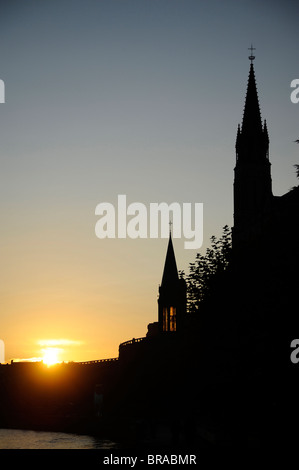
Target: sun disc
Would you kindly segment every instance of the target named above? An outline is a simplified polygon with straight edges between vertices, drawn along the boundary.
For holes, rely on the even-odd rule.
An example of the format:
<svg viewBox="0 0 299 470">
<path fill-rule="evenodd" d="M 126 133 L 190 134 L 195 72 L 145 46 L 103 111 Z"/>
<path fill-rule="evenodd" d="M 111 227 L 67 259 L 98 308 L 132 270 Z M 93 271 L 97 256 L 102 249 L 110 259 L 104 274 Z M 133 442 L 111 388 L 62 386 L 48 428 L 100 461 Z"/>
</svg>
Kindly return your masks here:
<svg viewBox="0 0 299 470">
<path fill-rule="evenodd" d="M 43 363 L 49 366 L 53 365 L 59 362 L 58 359 L 58 349 L 56 348 L 47 348 L 43 350 Z"/>
</svg>

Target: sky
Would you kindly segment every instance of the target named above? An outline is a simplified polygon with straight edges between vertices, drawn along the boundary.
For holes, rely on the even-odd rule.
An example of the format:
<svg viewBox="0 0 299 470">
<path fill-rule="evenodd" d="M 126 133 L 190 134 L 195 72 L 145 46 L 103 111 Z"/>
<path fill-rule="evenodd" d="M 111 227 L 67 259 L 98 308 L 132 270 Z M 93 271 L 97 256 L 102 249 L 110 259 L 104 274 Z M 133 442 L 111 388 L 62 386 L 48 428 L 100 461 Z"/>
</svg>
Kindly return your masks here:
<svg viewBox="0 0 299 470">
<path fill-rule="evenodd" d="M 94 210 L 99 203 L 108 202 L 117 207 L 118 195 L 126 195 L 127 203 L 140 202 L 148 208 L 150 203 L 203 203 L 203 244 L 200 251 L 204 253 L 212 235 L 220 236 L 224 225 L 233 226 L 233 175 L 237 126 L 241 124 L 250 62 L 248 58 L 251 43 L 256 49 L 254 62 L 262 119 L 267 119 L 270 141 L 270 154 L 274 195 L 282 195 L 298 182 L 293 165 L 299 162 L 298 146 L 293 141 L 299 138 L 298 120 L 299 105 L 291 102 L 291 80 L 299 78 L 298 59 L 298 21 L 299 5 L 297 1 L 257 0 L 52 0 L 0 0 L 0 78 L 5 82 L 5 103 L 0 103 L 0 210 L 1 218 L 0 337 L 5 343 L 5 361 L 41 358 L 51 348 L 55 349 L 60 361 L 85 361 L 118 356 L 118 346 L 122 341 L 145 336 L 148 324 L 158 318 L 157 298 L 168 242 L 166 238 L 96 238 L 95 227 L 98 218 Z M 178 268 L 186 271 L 199 250 L 184 249 L 184 237 L 173 240 Z"/>
</svg>

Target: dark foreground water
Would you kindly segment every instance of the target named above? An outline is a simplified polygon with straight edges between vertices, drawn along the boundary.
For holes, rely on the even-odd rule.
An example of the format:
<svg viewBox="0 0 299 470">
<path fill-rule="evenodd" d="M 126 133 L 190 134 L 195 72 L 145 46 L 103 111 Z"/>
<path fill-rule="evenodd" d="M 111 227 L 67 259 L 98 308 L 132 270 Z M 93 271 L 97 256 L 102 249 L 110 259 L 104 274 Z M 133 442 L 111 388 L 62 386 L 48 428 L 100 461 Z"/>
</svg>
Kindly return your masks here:
<svg viewBox="0 0 299 470">
<path fill-rule="evenodd" d="M 111 450 L 117 448 L 117 444 L 111 441 L 100 439 L 90 436 L 85 435 L 69 434 L 58 432 L 49 432 L 25 430 L 5 429 L 0 429 L 0 449 L 102 449 Z"/>
</svg>

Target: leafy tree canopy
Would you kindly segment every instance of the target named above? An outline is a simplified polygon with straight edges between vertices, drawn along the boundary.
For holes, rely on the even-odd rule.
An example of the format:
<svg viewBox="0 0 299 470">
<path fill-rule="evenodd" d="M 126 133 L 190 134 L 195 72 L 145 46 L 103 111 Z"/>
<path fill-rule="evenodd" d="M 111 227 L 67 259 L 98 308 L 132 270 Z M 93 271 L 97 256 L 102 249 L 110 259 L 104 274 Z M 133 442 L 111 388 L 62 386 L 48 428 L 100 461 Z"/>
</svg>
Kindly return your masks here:
<svg viewBox="0 0 299 470">
<path fill-rule="evenodd" d="M 196 258 L 194 263 L 190 263 L 189 268 L 189 273 L 186 277 L 187 289 L 188 311 L 193 314 L 198 311 L 200 303 L 206 300 L 210 297 L 219 278 L 228 267 L 231 258 L 232 242 L 231 230 L 226 224 L 223 228 L 223 235 L 218 239 L 214 236 L 211 237 L 211 247 L 207 249 L 205 255 L 197 253 Z"/>
</svg>

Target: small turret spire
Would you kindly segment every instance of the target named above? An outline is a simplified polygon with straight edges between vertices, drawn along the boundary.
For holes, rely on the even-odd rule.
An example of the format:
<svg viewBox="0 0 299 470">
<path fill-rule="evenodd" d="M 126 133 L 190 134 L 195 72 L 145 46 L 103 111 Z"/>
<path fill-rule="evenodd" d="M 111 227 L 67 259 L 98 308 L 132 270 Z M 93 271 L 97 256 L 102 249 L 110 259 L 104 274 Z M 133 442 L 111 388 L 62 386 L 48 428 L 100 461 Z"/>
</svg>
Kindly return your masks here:
<svg viewBox="0 0 299 470">
<path fill-rule="evenodd" d="M 186 284 L 183 278 L 179 278 L 173 246 L 171 232 L 169 233 L 169 239 L 161 284 L 159 288 L 158 309 L 159 328 L 161 332 L 177 332 L 182 331 L 186 309 Z"/>
<path fill-rule="evenodd" d="M 167 251 L 164 268 L 161 285 L 170 284 L 177 281 L 178 279 L 178 274 L 175 256 L 172 241 L 171 233 L 170 231 L 169 237 L 169 241 Z"/>
</svg>

